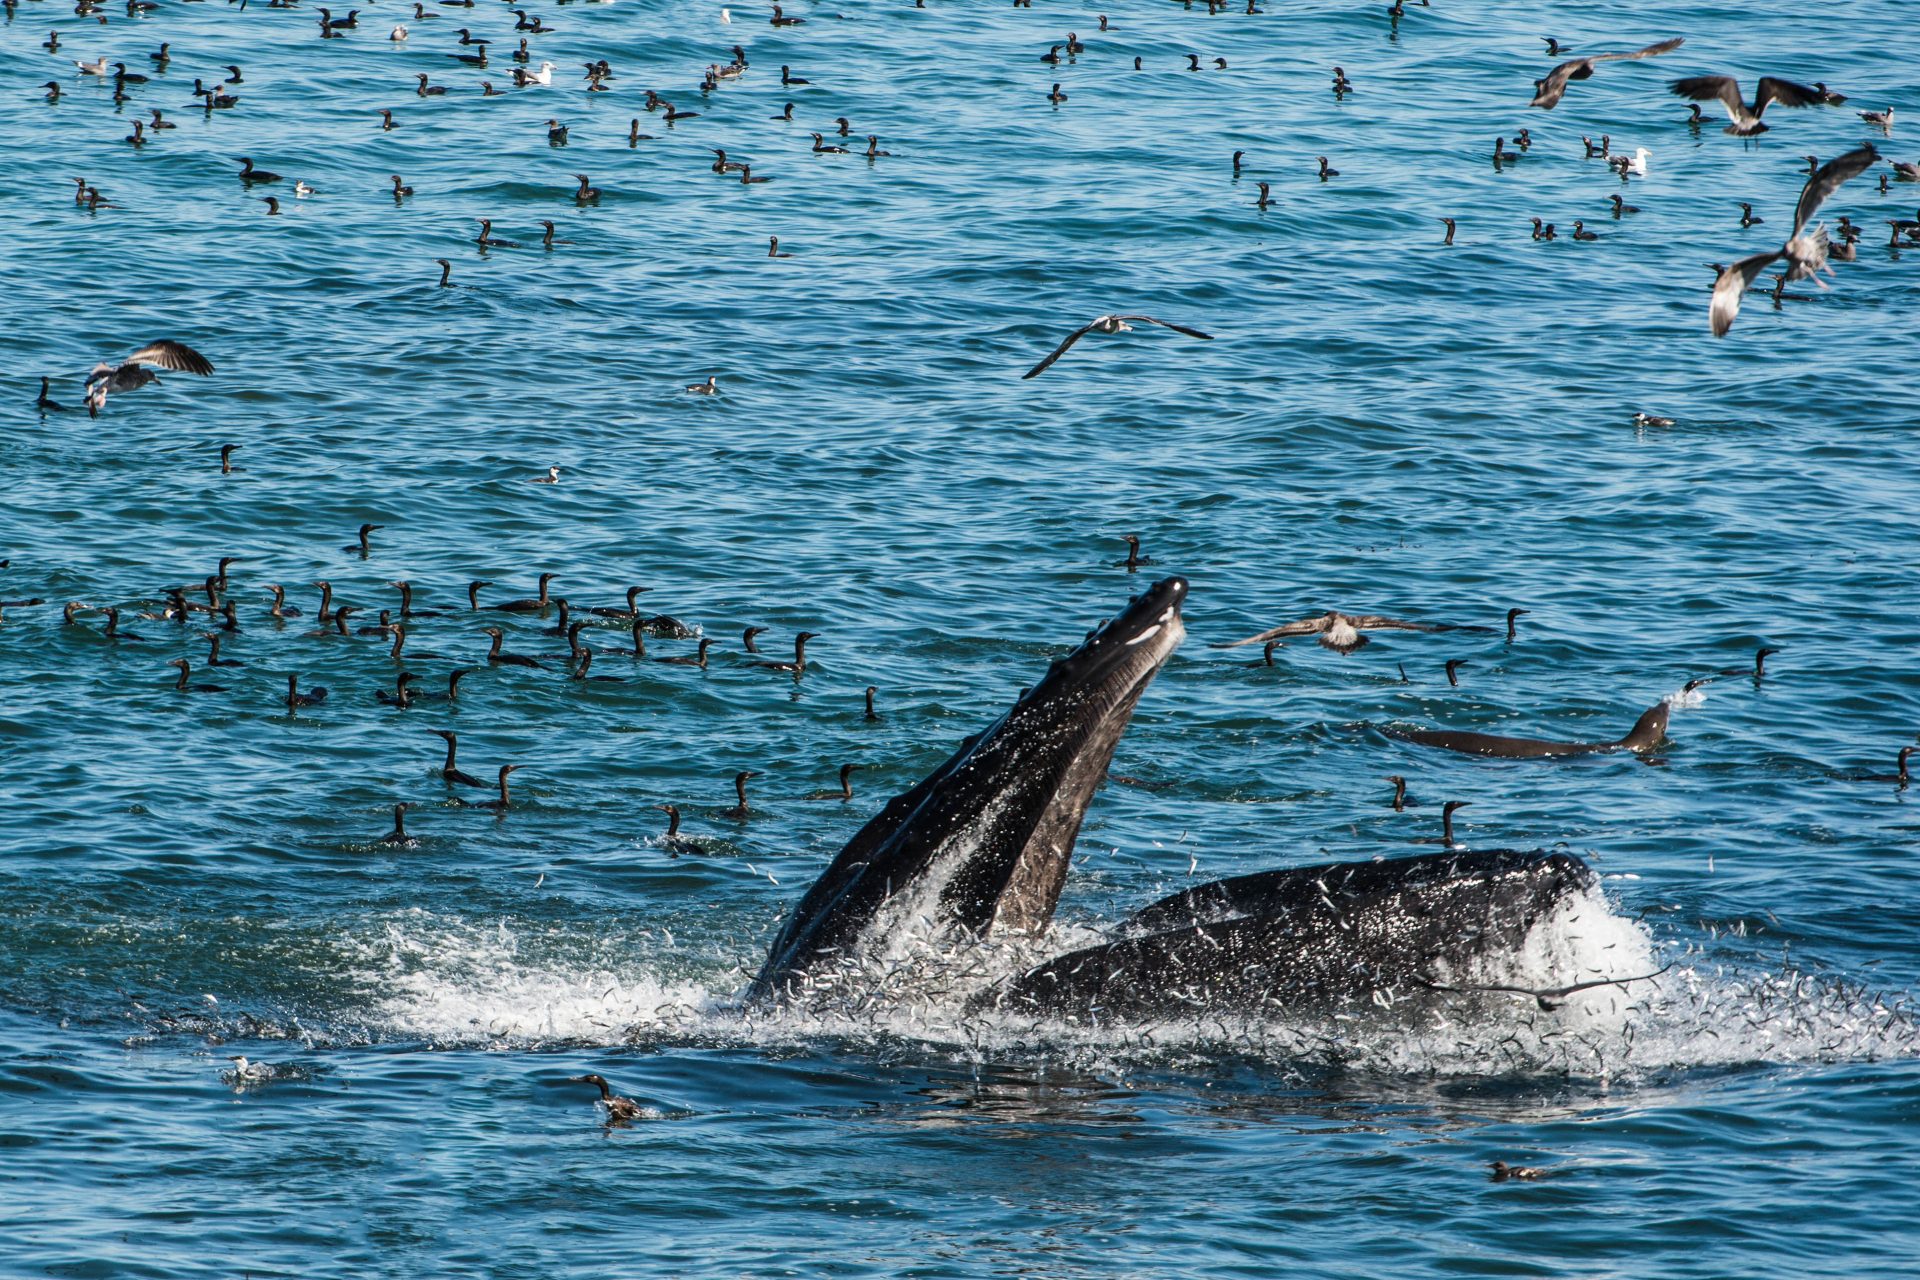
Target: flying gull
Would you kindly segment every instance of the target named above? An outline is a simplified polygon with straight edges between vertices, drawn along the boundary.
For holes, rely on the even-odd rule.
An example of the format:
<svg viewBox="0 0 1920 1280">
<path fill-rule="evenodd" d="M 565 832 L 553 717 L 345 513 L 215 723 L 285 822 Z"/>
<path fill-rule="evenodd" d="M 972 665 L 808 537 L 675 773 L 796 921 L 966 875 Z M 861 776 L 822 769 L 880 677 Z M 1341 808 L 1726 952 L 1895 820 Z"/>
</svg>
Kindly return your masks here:
<svg viewBox="0 0 1920 1280">
<path fill-rule="evenodd" d="M 1550 110 L 1559 103 L 1565 92 L 1569 81 L 1589 79 L 1594 73 L 1594 64 L 1605 61 L 1641 59 L 1661 55 L 1672 51 L 1684 43 L 1684 37 L 1676 37 L 1636 51 L 1591 55 L 1564 62 L 1552 69 L 1546 77 L 1536 82 L 1536 94 L 1530 105 Z"/>
<path fill-rule="evenodd" d="M 1816 273 L 1827 266 L 1828 238 L 1822 225 L 1803 235 L 1805 225 L 1822 204 L 1843 183 L 1870 168 L 1880 158 L 1870 142 L 1823 164 L 1808 180 L 1799 199 L 1790 236 L 1780 250 L 1747 257 L 1722 270 L 1715 282 L 1710 303 L 1710 323 L 1713 336 L 1722 337 L 1728 332 L 1738 311 L 1742 295 L 1765 268 L 1784 257 L 1790 265 L 1784 280 L 1791 281 L 1811 278 L 1824 289 Z"/>
<path fill-rule="evenodd" d="M 1392 629 L 1431 632 L 1452 631 L 1490 631 L 1485 627 L 1416 622 L 1375 615 L 1347 615 L 1335 610 L 1323 615 L 1281 625 L 1241 640 L 1213 644 L 1213 648 L 1229 648 L 1291 636 L 1316 635 L 1320 644 L 1343 654 L 1348 654 L 1370 643 L 1370 638 L 1360 633 L 1369 629 Z"/>
<path fill-rule="evenodd" d="M 1805 107 L 1820 104 L 1819 90 L 1777 77 L 1760 77 L 1751 106 L 1743 102 L 1737 82 L 1732 76 L 1715 75 L 1679 79 L 1671 82 L 1670 91 L 1675 95 L 1701 102 L 1718 100 L 1723 103 L 1732 122 L 1724 131 L 1739 136 L 1753 136 L 1768 130 L 1761 117 L 1769 104 L 1775 102 L 1787 107 Z"/>
<path fill-rule="evenodd" d="M 202 376 L 211 375 L 214 369 L 210 361 L 183 343 L 164 339 L 149 344 L 129 355 L 116 367 L 103 362 L 96 365 L 85 383 L 86 402 L 90 417 L 96 417 L 110 392 L 123 393 L 137 389 L 157 380 L 157 376 L 150 369 L 186 372 Z"/>
<path fill-rule="evenodd" d="M 1102 315 L 1069 335 L 1058 347 L 1024 375 L 1022 379 L 1030 379 L 1045 371 L 1081 339 L 1089 333 L 1108 335 L 1132 331 L 1135 323 L 1144 323 L 1164 327 L 1196 339 L 1211 340 L 1212 335 L 1187 327 L 1144 315 Z"/>
</svg>

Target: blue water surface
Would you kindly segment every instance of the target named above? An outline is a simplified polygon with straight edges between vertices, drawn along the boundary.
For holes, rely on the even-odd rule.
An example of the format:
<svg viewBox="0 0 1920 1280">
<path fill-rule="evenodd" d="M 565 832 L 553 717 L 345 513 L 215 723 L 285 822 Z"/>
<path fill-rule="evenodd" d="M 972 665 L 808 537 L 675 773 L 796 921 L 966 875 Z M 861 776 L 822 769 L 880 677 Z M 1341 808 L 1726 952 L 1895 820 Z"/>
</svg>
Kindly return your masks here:
<svg viewBox="0 0 1920 1280">
<path fill-rule="evenodd" d="M 1920 1145 L 1918 790 L 1875 780 L 1920 730 L 1913 333 L 1920 253 L 1887 245 L 1886 220 L 1919 216 L 1920 186 L 1856 178 L 1820 214 L 1865 232 L 1826 288 L 1760 282 L 1725 340 L 1706 330 L 1713 267 L 1782 243 L 1807 166 L 1865 142 L 1907 161 L 1920 41 L 1897 7 L 1436 0 L 1391 19 L 1383 1 L 1111 6 L 886 0 L 771 6 L 625 0 L 528 6 L 553 32 L 527 36 L 504 5 L 366 3 L 342 38 L 321 40 L 317 9 L 163 1 L 146 12 L 21 0 L 0 28 L 0 256 L 8 294 L 0 599 L 0 663 L 0 1274 L 27 1276 L 1911 1276 Z M 877 804 L 921 778 L 1152 573 L 1189 576 L 1188 639 L 1148 693 L 1089 814 L 1060 914 L 1065 938 L 1203 877 L 1420 851 L 1448 798 L 1469 847 L 1565 847 L 1601 870 L 1608 902 L 1562 923 L 1531 982 L 1666 967 L 1563 1007 L 1498 997 L 1445 1024 L 1014 1026 L 925 999 L 771 1017 L 734 1004 L 787 908 Z M 1543 765 L 1442 756 L 1384 738 L 1391 722 L 1606 740 L 1695 677 L 1748 667 L 1771 646 L 1765 681 L 1728 675 L 1681 700 L 1660 765 L 1611 756 Z M 706 670 L 622 658 L 617 625 L 588 629 L 604 684 L 568 681 L 556 612 L 476 615 L 466 607 L 532 595 L 541 571 L 576 611 L 640 598 L 714 640 Z M 1717 72 L 1826 81 L 1846 105 L 1770 112 L 1757 140 L 1690 125 L 1668 79 Z M 1494 627 L 1494 632 L 1383 633 L 1363 651 L 1207 647 L 1332 607 Z M 384 634 L 314 635 L 321 580 L 370 627 L 414 584 L 406 666 L 430 692 L 470 664 L 457 704 L 382 705 L 398 671 Z M 160 337 L 186 341 L 216 365 L 81 409 L 86 371 Z M 1582 53 L 1688 38 L 1663 59 L 1602 64 L 1551 112 L 1527 109 L 1549 34 Z M 176 585 L 196 598 L 224 555 L 239 621 L 213 670 L 197 625 L 145 618 Z M 455 728 L 468 773 L 518 764 L 504 816 L 452 801 L 434 728 Z M 1038 379 L 1019 376 L 1073 329 L 1105 311 L 1141 312 L 1211 333 L 1090 336 Z M 575 1076 L 591 1070 L 654 1114 L 609 1130 Z M 801 681 L 742 655 L 746 625 L 772 658 L 815 630 Z M 712 854 L 675 857 L 660 841 L 669 802 Z M 542 667 L 486 669 L 488 620 Z M 202 111 L 190 91 L 232 65 L 237 106 Z M 1580 138 L 1652 159 L 1624 185 Z M 454 61 L 460 26 L 492 42 L 485 70 Z M 520 38 L 553 85 L 513 87 Z M 124 61 L 126 98 L 75 62 Z M 289 716 L 287 675 L 331 697 Z M 176 693 L 172 657 L 224 693 Z M 757 818 L 725 819 L 745 769 Z M 401 801 L 414 848 L 380 844 Z M 1495 1158 L 1553 1176 L 1492 1183 Z M 716 147 L 770 183 L 712 172 Z M 122 141 L 156 106 L 177 128 Z M 815 800 L 853 762 L 854 800 Z M 748 69 L 701 92 L 738 43 Z M 238 157 L 284 178 L 248 190 Z M 1130 575 L 1123 533 L 1157 562 Z M 238 1054 L 272 1078 L 227 1082 Z M 645 110 L 649 88 L 697 119 Z M 269 617 L 272 583 L 302 615 Z"/>
</svg>

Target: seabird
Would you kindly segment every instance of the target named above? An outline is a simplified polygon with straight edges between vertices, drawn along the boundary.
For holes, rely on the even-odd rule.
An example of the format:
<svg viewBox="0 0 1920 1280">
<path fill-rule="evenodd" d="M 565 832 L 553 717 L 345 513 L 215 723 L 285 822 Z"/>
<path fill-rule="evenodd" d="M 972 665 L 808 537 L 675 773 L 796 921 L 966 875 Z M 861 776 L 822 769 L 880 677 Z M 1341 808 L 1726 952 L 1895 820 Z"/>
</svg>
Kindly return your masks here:
<svg viewBox="0 0 1920 1280">
<path fill-rule="evenodd" d="M 516 248 L 520 247 L 518 243 L 499 239 L 492 237 L 491 232 L 492 223 L 490 219 L 481 218 L 476 220 L 480 223 L 480 230 L 474 242 L 483 249 L 504 247 L 511 248 Z"/>
<path fill-rule="evenodd" d="M 754 816 L 748 801 L 746 784 L 749 779 L 759 776 L 758 771 L 747 770 L 736 773 L 734 780 L 734 785 L 738 802 L 736 807 L 718 811 L 715 816 L 735 821 L 746 821 Z"/>
<path fill-rule="evenodd" d="M 1675 419 L 1653 415 L 1642 412 L 1636 412 L 1633 417 L 1635 424 L 1642 427 L 1655 427 L 1660 428 L 1671 427 L 1675 425 Z"/>
<path fill-rule="evenodd" d="M 1723 131 L 1738 136 L 1753 136 L 1768 130 L 1761 117 L 1769 103 L 1777 102 L 1784 106 L 1797 108 L 1815 105 L 1820 101 L 1818 92 L 1813 88 L 1777 77 L 1760 77 L 1751 106 L 1743 102 L 1737 82 L 1733 76 L 1713 75 L 1679 79 L 1671 82 L 1670 91 L 1675 95 L 1701 102 L 1719 100 L 1724 104 L 1732 123 Z"/>
<path fill-rule="evenodd" d="M 1505 1162 L 1497 1160 L 1491 1163 L 1491 1180 L 1496 1182 L 1511 1180 L 1537 1180 L 1547 1175 L 1542 1168 L 1519 1166 L 1509 1166 Z"/>
<path fill-rule="evenodd" d="M 1856 775 L 1852 780 L 1896 784 L 1904 790 L 1911 782 L 1909 759 L 1917 751 L 1915 746 L 1906 746 L 1901 748 L 1897 755 L 1896 766 L 1897 772 L 1893 774 L 1870 774 Z"/>
<path fill-rule="evenodd" d="M 1890 106 L 1881 112 L 1863 111 L 1858 113 L 1860 118 L 1867 124 L 1889 130 L 1894 121 L 1895 110 Z"/>
<path fill-rule="evenodd" d="M 1212 335 L 1190 328 L 1144 315 L 1102 315 L 1070 334 L 1056 349 L 1021 377 L 1030 379 L 1045 371 L 1083 337 L 1091 333 L 1110 335 L 1132 331 L 1135 323 L 1153 324 L 1200 340 L 1212 340 Z"/>
<path fill-rule="evenodd" d="M 1322 615 L 1278 626 L 1241 640 L 1215 643 L 1212 648 L 1230 648 L 1289 636 L 1316 635 L 1320 644 L 1343 654 L 1349 654 L 1371 642 L 1362 632 L 1371 629 L 1394 629 L 1428 632 L 1457 631 L 1487 631 L 1491 628 L 1467 625 L 1425 623 L 1374 615 L 1348 615 L 1335 610 Z"/>
<path fill-rule="evenodd" d="M 157 369 L 192 373 L 201 376 L 211 375 L 215 369 L 207 359 L 183 343 L 172 340 L 160 340 L 147 345 L 128 356 L 116 367 L 103 362 L 96 365 L 86 380 L 86 402 L 90 417 L 96 417 L 110 393 L 122 393 L 137 389 L 157 380 L 157 376 L 148 370 Z"/>
<path fill-rule="evenodd" d="M 1815 227 L 1811 233 L 1803 234 L 1806 223 L 1841 184 L 1871 167 L 1880 158 L 1870 143 L 1825 163 L 1806 183 L 1797 204 L 1791 234 L 1780 250 L 1756 255 L 1737 261 L 1720 272 L 1713 288 L 1710 305 L 1710 328 L 1715 337 L 1725 337 L 1737 315 L 1742 295 L 1765 268 L 1784 257 L 1789 263 L 1786 280 L 1812 279 L 1824 289 L 1816 273 L 1827 266 L 1828 238 L 1823 227 Z"/>
<path fill-rule="evenodd" d="M 708 395 L 717 395 L 717 384 L 715 375 L 710 375 L 704 383 L 690 384 L 685 387 L 686 391 L 691 394 Z"/>
<path fill-rule="evenodd" d="M 1592 55 L 1564 62 L 1552 69 L 1547 76 L 1536 82 L 1536 94 L 1530 105 L 1550 110 L 1561 101 L 1570 80 L 1584 80 L 1592 77 L 1595 63 L 1618 60 L 1636 60 L 1661 55 L 1672 51 L 1684 43 L 1684 37 L 1676 37 L 1635 51 Z"/>
<path fill-rule="evenodd" d="M 629 1098 L 614 1094 L 608 1082 L 599 1074 L 589 1074 L 572 1078 L 568 1082 L 595 1085 L 600 1093 L 600 1101 L 605 1109 L 608 1126 L 624 1125 L 657 1113 Z"/>
<path fill-rule="evenodd" d="M 289 713 L 293 713 L 299 709 L 315 707 L 324 702 L 328 696 L 328 689 L 324 687 L 311 687 L 303 693 L 299 688 L 299 674 L 290 674 L 287 679 L 288 689 L 286 701 Z"/>
</svg>

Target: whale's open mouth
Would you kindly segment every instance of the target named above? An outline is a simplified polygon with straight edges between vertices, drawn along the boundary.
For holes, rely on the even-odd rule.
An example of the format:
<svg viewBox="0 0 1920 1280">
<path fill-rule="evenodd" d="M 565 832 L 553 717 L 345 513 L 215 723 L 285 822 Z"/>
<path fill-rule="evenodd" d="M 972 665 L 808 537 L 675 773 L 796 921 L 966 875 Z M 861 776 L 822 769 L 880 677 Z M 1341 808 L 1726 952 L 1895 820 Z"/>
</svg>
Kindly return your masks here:
<svg viewBox="0 0 1920 1280">
<path fill-rule="evenodd" d="M 1179 611 L 1187 595 L 1187 581 L 1174 576 L 1154 584 L 1062 658 L 992 726 L 962 744 L 954 756 L 916 787 L 892 800 L 847 845 L 785 923 L 750 994 L 756 999 L 785 994 L 816 962 L 860 948 L 883 909 L 908 907 L 936 923 L 983 934 L 993 931 L 1044 932 L 1052 918 L 1085 812 L 1144 689 L 1185 634 Z"/>
</svg>

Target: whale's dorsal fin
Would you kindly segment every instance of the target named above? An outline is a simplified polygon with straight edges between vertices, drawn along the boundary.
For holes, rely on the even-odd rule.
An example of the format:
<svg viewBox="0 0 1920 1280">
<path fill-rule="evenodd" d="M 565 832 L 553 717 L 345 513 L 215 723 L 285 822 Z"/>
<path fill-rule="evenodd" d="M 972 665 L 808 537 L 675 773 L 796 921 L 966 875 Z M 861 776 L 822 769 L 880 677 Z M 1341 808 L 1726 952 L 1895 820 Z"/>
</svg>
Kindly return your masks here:
<svg viewBox="0 0 1920 1280">
<path fill-rule="evenodd" d="M 1629 733 L 1615 745 L 1636 752 L 1644 752 L 1653 749 L 1665 737 L 1671 708 L 1667 701 L 1663 700 L 1644 713 Z"/>
</svg>

